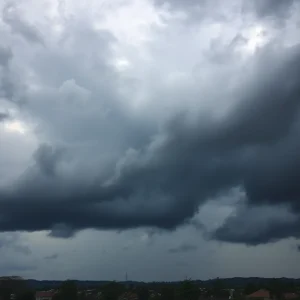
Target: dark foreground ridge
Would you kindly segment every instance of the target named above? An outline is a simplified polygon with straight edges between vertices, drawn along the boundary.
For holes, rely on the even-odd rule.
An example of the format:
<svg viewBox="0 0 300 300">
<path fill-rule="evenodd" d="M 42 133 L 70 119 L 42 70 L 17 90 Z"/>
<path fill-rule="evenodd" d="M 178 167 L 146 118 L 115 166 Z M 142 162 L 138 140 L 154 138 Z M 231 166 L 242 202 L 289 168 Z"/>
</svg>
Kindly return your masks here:
<svg viewBox="0 0 300 300">
<path fill-rule="evenodd" d="M 280 278 L 261 278 L 257 277 L 245 278 L 226 278 L 222 279 L 218 278 L 204 281 L 188 279 L 176 282 L 151 282 L 127 281 L 118 282 L 114 281 L 86 281 L 74 280 L 58 281 L 34 280 L 30 279 L 26 280 L 18 276 L 0 277 L 0 300 L 300 300 L 300 279 Z"/>
</svg>

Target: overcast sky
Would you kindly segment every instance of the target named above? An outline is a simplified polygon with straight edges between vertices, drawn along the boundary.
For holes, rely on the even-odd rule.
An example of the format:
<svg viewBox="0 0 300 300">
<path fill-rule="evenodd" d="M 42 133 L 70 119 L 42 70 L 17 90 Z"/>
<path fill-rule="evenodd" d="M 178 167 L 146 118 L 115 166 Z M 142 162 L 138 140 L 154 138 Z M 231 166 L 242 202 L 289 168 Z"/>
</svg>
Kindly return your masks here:
<svg viewBox="0 0 300 300">
<path fill-rule="evenodd" d="M 189 277 L 200 279 L 237 276 L 300 277 L 300 54 L 300 1 L 294 0 L 81 0 L 1 0 L 0 6 L 0 274 L 40 279 L 59 279 L 124 280 L 126 271 L 131 280 L 180 280 Z"/>
</svg>

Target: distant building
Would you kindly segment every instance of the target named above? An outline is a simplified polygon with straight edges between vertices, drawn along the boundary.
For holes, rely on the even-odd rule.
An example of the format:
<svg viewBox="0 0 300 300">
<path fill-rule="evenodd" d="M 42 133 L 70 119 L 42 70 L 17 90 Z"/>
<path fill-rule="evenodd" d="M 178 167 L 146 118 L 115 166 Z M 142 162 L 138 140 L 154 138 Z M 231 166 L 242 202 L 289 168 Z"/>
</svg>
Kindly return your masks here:
<svg viewBox="0 0 300 300">
<path fill-rule="evenodd" d="M 161 294 L 156 291 L 152 290 L 149 290 L 149 297 L 150 299 L 157 298 L 161 297 Z"/>
<path fill-rule="evenodd" d="M 284 295 L 284 299 L 286 300 L 290 300 L 299 299 L 300 297 L 300 295 L 296 293 L 285 293 Z"/>
<path fill-rule="evenodd" d="M 122 294 L 118 299 L 119 300 L 138 300 L 138 295 L 136 293 L 132 292 L 126 292 Z"/>
<path fill-rule="evenodd" d="M 235 293 L 235 289 L 230 289 L 229 291 L 230 297 L 229 295 L 229 299 L 232 299 L 234 297 Z"/>
<path fill-rule="evenodd" d="M 16 298 L 16 294 L 10 294 L 10 300 L 15 300 Z"/>
<path fill-rule="evenodd" d="M 251 294 L 246 296 L 247 299 L 264 300 L 268 300 L 271 299 L 271 295 L 269 291 L 265 289 L 261 289 Z"/>
<path fill-rule="evenodd" d="M 274 294 L 273 297 L 269 290 L 263 289 L 261 289 L 257 291 L 247 296 L 246 295 L 246 299 L 251 300 L 263 300 L 278 299 Z M 281 299 L 288 300 L 292 300 L 299 299 L 300 297 L 300 295 L 296 293 L 283 293 L 281 297 L 278 297 Z"/>
<path fill-rule="evenodd" d="M 52 300 L 53 296 L 55 295 L 55 291 L 40 291 L 36 292 L 36 294 L 35 299 L 38 300 Z"/>
</svg>

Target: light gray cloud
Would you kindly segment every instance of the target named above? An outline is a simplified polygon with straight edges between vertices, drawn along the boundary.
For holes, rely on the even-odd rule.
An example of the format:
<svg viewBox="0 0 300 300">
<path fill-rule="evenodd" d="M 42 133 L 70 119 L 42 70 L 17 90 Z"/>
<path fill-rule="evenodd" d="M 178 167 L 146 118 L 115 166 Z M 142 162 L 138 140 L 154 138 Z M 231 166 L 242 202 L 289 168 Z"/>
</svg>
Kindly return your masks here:
<svg viewBox="0 0 300 300">
<path fill-rule="evenodd" d="M 6 47 L 0 47 L 0 65 L 4 67 L 6 67 L 9 62 L 12 58 L 12 52 L 10 48 Z"/>
<path fill-rule="evenodd" d="M 0 249 L 8 249 L 12 250 L 17 253 L 19 253 L 25 255 L 30 255 L 31 253 L 31 249 L 21 241 L 20 242 L 19 235 L 15 233 L 11 233 L 13 234 L 2 234 L 2 235 L 0 239 Z"/>
<path fill-rule="evenodd" d="M 26 21 L 22 19 L 22 13 L 18 12 L 18 9 L 16 3 L 12 1 L 8 1 L 4 7 L 3 6 L 2 14 L 2 18 L 5 23 L 11 28 L 12 32 L 18 34 L 27 40 L 27 41 L 35 43 L 43 44 L 43 39 L 41 35 L 38 31 L 36 27 L 30 24 Z"/>
</svg>

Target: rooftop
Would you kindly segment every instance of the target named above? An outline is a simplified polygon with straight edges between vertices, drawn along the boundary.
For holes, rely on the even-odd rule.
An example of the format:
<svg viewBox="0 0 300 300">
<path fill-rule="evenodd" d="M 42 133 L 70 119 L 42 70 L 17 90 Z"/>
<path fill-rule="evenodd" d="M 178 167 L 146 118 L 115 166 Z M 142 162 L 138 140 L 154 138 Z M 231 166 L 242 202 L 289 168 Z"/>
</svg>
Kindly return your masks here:
<svg viewBox="0 0 300 300">
<path fill-rule="evenodd" d="M 49 298 L 54 296 L 55 292 L 56 291 L 37 291 L 36 293 L 36 297 L 45 298 Z"/>
<path fill-rule="evenodd" d="M 249 295 L 247 295 L 247 298 L 270 298 L 270 293 L 269 291 L 264 289 L 261 289 Z"/>
</svg>

